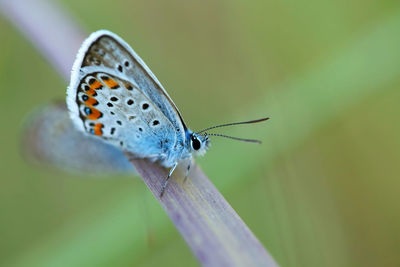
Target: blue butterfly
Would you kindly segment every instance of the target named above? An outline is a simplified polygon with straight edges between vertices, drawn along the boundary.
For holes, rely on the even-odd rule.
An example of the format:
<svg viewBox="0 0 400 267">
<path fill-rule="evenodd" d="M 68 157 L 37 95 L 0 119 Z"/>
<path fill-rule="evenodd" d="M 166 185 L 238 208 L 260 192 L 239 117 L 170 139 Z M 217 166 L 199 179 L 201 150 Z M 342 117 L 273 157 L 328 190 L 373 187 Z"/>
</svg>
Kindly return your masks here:
<svg viewBox="0 0 400 267">
<path fill-rule="evenodd" d="M 88 149 L 87 159 L 92 157 L 106 161 L 112 153 L 115 170 L 128 171 L 133 171 L 122 152 L 128 152 L 139 158 L 145 158 L 158 162 L 163 166 L 170 169 L 161 192 L 162 195 L 172 174 L 179 163 L 187 162 L 186 176 L 189 172 L 193 156 L 204 154 L 208 148 L 210 143 L 209 136 L 220 136 L 242 141 L 260 143 L 259 140 L 245 139 L 207 132 L 212 129 L 232 125 L 254 123 L 264 121 L 269 118 L 242 122 L 218 125 L 196 132 L 191 131 L 186 125 L 178 109 L 161 84 L 143 61 L 124 40 L 115 34 L 105 30 L 101 30 L 91 34 L 84 42 L 79 51 L 73 67 L 70 84 L 67 91 L 67 104 L 70 117 L 75 128 L 69 123 L 64 124 L 64 136 L 73 133 L 75 142 L 79 133 L 83 133 L 79 142 L 91 142 L 96 148 Z M 73 168 L 83 169 L 83 161 L 71 164 Z M 73 149 L 81 149 L 75 145 Z M 95 155 L 89 155 L 93 150 Z M 58 110 L 62 112 L 59 105 Z"/>
</svg>

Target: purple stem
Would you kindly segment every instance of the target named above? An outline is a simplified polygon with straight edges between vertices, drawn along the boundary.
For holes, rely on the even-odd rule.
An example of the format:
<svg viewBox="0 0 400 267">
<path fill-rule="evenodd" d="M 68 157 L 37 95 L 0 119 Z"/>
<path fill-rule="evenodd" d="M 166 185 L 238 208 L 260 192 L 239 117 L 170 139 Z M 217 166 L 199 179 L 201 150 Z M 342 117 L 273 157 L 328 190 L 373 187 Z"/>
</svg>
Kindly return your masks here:
<svg viewBox="0 0 400 267">
<path fill-rule="evenodd" d="M 51 64 L 55 66 L 58 72 L 65 78 L 69 80 L 73 62 L 76 54 L 81 44 L 85 37 L 81 28 L 61 7 L 44 0 L 0 0 L 0 12 L 10 20 L 25 36 L 48 60 Z"/>
<path fill-rule="evenodd" d="M 196 256 L 203 266 L 277 266 L 274 260 L 229 204 L 214 186 L 200 168 L 194 165 L 187 180 L 183 182 L 183 172 L 179 170 L 175 171 L 162 198 L 159 197 L 162 186 L 168 171 L 154 163 L 144 160 L 135 159 L 132 155 L 126 154 L 146 184 L 163 207 Z M 6 17 L 22 31 L 25 35 L 57 69 L 65 79 L 69 79 L 71 67 L 77 51 L 84 37 L 80 28 L 68 14 L 61 8 L 45 0 L 0 0 L 0 7 Z"/>
<path fill-rule="evenodd" d="M 194 165 L 188 178 L 184 183 L 184 171 L 176 170 L 162 198 L 159 197 L 163 183 L 167 174 L 167 170 L 146 160 L 137 160 L 131 160 L 146 184 L 163 207 L 198 259 L 205 266 L 277 266 L 273 259 L 242 220 L 198 166 Z"/>
</svg>

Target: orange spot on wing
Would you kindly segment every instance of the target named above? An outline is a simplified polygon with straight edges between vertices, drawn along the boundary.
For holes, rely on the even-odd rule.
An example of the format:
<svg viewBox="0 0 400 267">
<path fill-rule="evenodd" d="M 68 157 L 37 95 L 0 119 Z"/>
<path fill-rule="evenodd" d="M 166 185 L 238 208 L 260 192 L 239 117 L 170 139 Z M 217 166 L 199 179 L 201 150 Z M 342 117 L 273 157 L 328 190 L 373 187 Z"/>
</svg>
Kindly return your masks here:
<svg viewBox="0 0 400 267">
<path fill-rule="evenodd" d="M 102 86 L 102 85 L 99 81 L 95 80 L 91 85 L 90 83 L 90 88 L 94 90 L 100 89 Z"/>
<path fill-rule="evenodd" d="M 85 104 L 89 106 L 94 106 L 92 105 L 98 104 L 98 102 L 95 98 L 89 97 L 88 100 L 85 101 Z"/>
<path fill-rule="evenodd" d="M 119 85 L 115 80 L 111 79 L 103 79 L 104 82 L 109 88 L 114 89 L 118 88 L 119 86 Z"/>
<path fill-rule="evenodd" d="M 102 134 L 102 128 L 105 126 L 101 123 L 97 123 L 96 125 L 95 123 L 94 130 L 94 134 L 98 136 L 101 136 Z"/>
<path fill-rule="evenodd" d="M 92 96 L 96 95 L 96 93 L 94 89 L 90 89 L 85 92 L 90 96 Z"/>
<path fill-rule="evenodd" d="M 96 120 L 102 116 L 102 113 L 98 110 L 92 107 L 91 109 L 90 107 L 91 113 L 86 117 L 91 120 Z"/>
</svg>

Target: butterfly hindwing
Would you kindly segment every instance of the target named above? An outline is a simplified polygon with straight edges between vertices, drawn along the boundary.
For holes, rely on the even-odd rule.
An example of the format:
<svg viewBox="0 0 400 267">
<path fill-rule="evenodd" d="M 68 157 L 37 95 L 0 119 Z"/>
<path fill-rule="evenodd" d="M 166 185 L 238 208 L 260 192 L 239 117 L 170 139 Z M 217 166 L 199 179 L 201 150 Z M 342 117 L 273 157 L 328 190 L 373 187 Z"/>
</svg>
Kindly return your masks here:
<svg viewBox="0 0 400 267">
<path fill-rule="evenodd" d="M 75 103 L 78 105 L 79 117 L 85 131 L 89 134 L 95 135 L 115 144 L 123 149 L 131 152 L 140 157 L 150 157 L 155 154 L 162 158 L 163 150 L 166 146 L 161 146 L 160 144 L 168 143 L 172 144 L 176 141 L 176 136 L 173 125 L 171 123 L 154 103 L 139 89 L 137 84 L 133 81 L 129 81 L 127 77 L 121 78 L 122 75 L 104 67 L 98 67 L 96 72 L 89 73 L 82 77 L 76 91 Z"/>
</svg>

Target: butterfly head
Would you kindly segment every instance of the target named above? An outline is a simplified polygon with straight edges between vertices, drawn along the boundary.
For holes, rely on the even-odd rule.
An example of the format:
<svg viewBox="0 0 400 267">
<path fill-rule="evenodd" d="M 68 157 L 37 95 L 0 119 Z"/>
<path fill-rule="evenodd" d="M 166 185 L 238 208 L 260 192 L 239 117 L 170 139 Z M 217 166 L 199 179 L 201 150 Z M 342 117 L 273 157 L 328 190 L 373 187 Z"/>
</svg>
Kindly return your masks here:
<svg viewBox="0 0 400 267">
<path fill-rule="evenodd" d="M 197 133 L 192 132 L 190 135 L 189 143 L 191 152 L 195 155 L 202 155 L 206 152 L 210 145 L 210 142 L 207 134 L 202 135 Z"/>
</svg>

